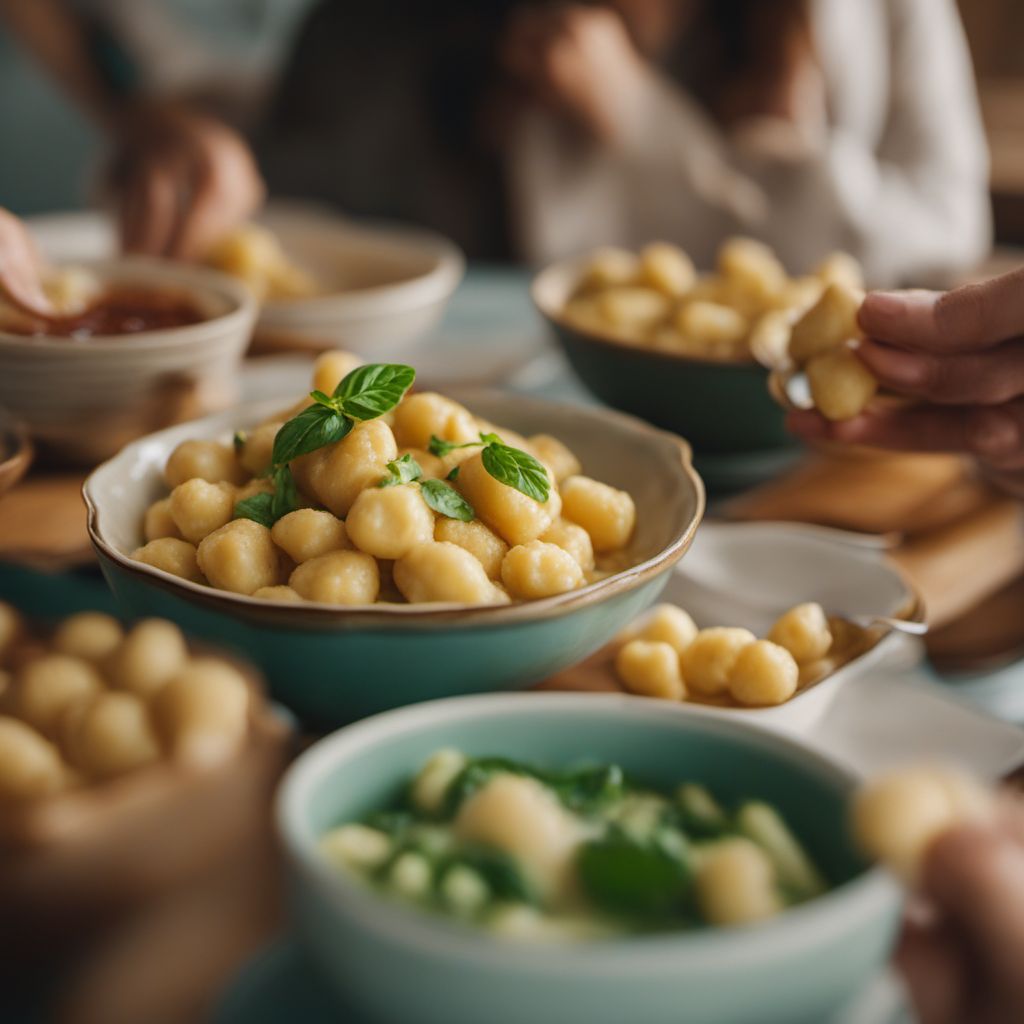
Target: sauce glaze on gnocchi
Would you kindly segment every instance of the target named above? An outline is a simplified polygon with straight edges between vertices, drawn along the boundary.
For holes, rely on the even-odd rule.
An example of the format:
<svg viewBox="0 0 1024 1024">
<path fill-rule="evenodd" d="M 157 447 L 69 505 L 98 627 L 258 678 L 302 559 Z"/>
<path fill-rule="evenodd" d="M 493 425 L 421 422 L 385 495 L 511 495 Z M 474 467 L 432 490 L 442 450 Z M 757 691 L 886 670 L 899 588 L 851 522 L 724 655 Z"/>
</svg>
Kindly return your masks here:
<svg viewBox="0 0 1024 1024">
<path fill-rule="evenodd" d="M 321 854 L 335 867 L 400 902 L 458 919 L 506 939 L 572 941 L 628 934 L 757 923 L 827 891 L 828 882 L 776 809 L 761 800 L 744 800 L 727 807 L 700 783 L 682 782 L 672 793 L 641 786 L 613 763 L 549 771 L 503 757 L 470 757 L 453 748 L 434 752 L 393 804 L 329 830 L 320 840 Z"/>
<path fill-rule="evenodd" d="M 585 475 L 579 460 L 560 440 L 543 434 L 528 438 L 481 420 L 454 400 L 433 392 L 411 392 L 386 414 L 356 422 L 344 438 L 292 459 L 288 467 L 295 486 L 295 508 L 268 525 L 239 516 L 239 502 L 274 493 L 271 459 L 276 436 L 285 423 L 315 404 L 310 398 L 233 441 L 186 440 L 169 455 L 163 477 L 169 490 L 147 509 L 134 559 L 187 580 L 259 599 L 358 606 L 376 603 L 494 605 L 538 599 L 574 590 L 627 564 L 638 511 L 630 494 Z M 545 501 L 503 482 L 491 473 L 481 437 L 496 435 L 505 446 L 526 454 L 544 479 Z M 360 363 L 347 353 L 329 352 L 317 360 L 314 386 L 329 395 Z"/>
</svg>

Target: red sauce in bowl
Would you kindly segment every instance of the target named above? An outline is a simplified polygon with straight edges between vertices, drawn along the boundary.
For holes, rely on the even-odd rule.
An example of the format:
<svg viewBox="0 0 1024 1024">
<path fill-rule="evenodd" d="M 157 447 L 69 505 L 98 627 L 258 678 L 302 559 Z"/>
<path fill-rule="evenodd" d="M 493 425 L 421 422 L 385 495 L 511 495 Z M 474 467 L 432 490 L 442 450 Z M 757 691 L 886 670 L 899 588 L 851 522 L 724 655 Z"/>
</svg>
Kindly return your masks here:
<svg viewBox="0 0 1024 1024">
<path fill-rule="evenodd" d="M 48 318 L 24 317 L 4 328 L 10 333 L 32 336 L 64 337 L 74 340 L 84 340 L 96 336 L 121 336 L 156 330 L 182 327 L 196 324 L 208 319 L 192 299 L 178 292 L 126 287 L 108 290 L 85 310 L 72 316 Z"/>
</svg>

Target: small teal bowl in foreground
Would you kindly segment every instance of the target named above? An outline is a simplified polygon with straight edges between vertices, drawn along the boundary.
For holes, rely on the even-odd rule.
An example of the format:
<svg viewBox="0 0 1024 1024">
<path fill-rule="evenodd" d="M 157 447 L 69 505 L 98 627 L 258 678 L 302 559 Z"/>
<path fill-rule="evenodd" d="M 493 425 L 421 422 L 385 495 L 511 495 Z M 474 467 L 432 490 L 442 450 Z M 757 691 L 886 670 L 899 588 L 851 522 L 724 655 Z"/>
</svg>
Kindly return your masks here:
<svg viewBox="0 0 1024 1024">
<path fill-rule="evenodd" d="M 385 714 L 336 733 L 315 745 L 292 766 L 278 794 L 277 823 L 286 852 L 295 925 L 308 956 L 338 995 L 338 1006 L 357 1006 L 383 1024 L 537 1024 L 620 1024 L 633 1020 L 649 1024 L 820 1024 L 858 995 L 885 964 L 899 916 L 900 899 L 896 885 L 877 869 L 868 869 L 857 856 L 846 829 L 846 803 L 854 782 L 844 770 L 793 742 L 742 724 L 688 715 L 684 708 L 617 695 L 534 694 L 467 697 L 434 702 Z M 388 901 L 331 867 L 319 854 L 316 843 L 326 830 L 385 804 L 433 751 L 448 746 L 558 766 L 585 759 L 616 762 L 641 780 L 666 788 L 686 778 L 704 781 L 725 798 L 756 797 L 776 803 L 836 888 L 825 896 L 761 925 L 612 940 L 576 945 L 519 945 Z"/>
<path fill-rule="evenodd" d="M 629 551 L 637 565 L 575 591 L 541 600 L 502 606 L 402 605 L 339 606 L 269 602 L 189 582 L 129 558 L 140 543 L 144 509 L 166 493 L 161 473 L 169 453 L 186 438 L 230 439 L 235 430 L 248 429 L 280 410 L 280 401 L 251 406 L 160 432 L 129 445 L 90 476 L 84 487 L 90 535 L 104 573 L 121 608 L 130 616 L 162 616 L 175 621 L 191 634 L 233 648 L 263 669 L 274 697 L 310 725 L 331 728 L 386 709 L 440 697 L 527 687 L 590 655 L 658 598 L 672 568 L 690 546 L 704 509 L 704 493 L 684 441 L 620 414 L 548 403 L 516 395 L 482 392 L 449 392 L 477 415 L 526 435 L 549 433 L 562 438 L 581 458 L 586 473 L 632 493 L 637 507 L 637 529 Z"/>
</svg>

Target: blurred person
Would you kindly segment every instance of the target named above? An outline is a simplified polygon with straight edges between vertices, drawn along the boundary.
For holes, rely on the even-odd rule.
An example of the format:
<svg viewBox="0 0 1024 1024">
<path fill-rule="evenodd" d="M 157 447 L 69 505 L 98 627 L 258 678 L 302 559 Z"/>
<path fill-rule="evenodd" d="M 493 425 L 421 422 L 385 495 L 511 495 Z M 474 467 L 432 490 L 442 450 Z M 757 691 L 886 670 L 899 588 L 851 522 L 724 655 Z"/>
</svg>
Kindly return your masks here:
<svg viewBox="0 0 1024 1024">
<path fill-rule="evenodd" d="M 939 282 L 979 261 L 988 247 L 987 160 L 969 59 L 953 0 L 615 0 L 602 4 L 453 0 L 424 5 L 408 0 L 373 6 L 321 0 L 301 32 L 263 140 L 262 163 L 273 191 L 325 199 L 352 213 L 397 217 L 429 225 L 455 238 L 472 255 L 544 262 L 605 243 L 635 247 L 657 237 L 679 242 L 706 268 L 724 236 L 752 233 L 773 246 L 793 272 L 803 271 L 837 247 L 862 258 L 871 283 Z"/>
<path fill-rule="evenodd" d="M 33 313 L 45 315 L 51 311 L 51 305 L 42 288 L 40 277 L 40 260 L 34 244 L 22 222 L 7 210 L 0 208 L 0 298 L 6 297 L 20 308 Z"/>
<path fill-rule="evenodd" d="M 944 293 L 923 291 L 869 293 L 859 311 L 859 322 L 868 338 L 856 351 L 885 389 L 915 400 L 907 406 L 870 408 L 854 419 L 830 423 L 815 412 L 791 413 L 789 426 L 805 439 L 824 439 L 897 450 L 961 452 L 974 457 L 983 473 L 1000 487 L 1024 498 L 1024 268 L 997 278 Z"/>
<path fill-rule="evenodd" d="M 1024 805 L 1018 797 L 1007 797 L 996 820 L 991 824 L 957 828 L 939 837 L 926 853 L 920 893 L 910 912 L 895 959 L 909 988 L 919 1024 L 1017 1024 L 1024 1019 L 1024 975 L 1019 967 L 1024 959 Z"/>
</svg>

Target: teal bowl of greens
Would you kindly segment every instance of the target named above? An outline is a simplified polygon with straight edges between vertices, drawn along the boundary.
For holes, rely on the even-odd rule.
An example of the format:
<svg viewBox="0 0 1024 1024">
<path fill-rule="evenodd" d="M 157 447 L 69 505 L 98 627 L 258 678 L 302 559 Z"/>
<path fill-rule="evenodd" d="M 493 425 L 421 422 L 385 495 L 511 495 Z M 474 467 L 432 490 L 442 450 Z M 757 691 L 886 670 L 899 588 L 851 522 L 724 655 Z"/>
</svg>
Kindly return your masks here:
<svg viewBox="0 0 1024 1024">
<path fill-rule="evenodd" d="M 698 461 L 729 456 L 780 456 L 796 446 L 785 426 L 785 412 L 768 391 L 769 370 L 752 358 L 715 360 L 641 345 L 605 331 L 581 328 L 562 314 L 577 286 L 588 260 L 574 259 L 552 265 L 536 276 L 531 287 L 532 298 L 580 381 L 601 402 L 688 438 Z"/>
<path fill-rule="evenodd" d="M 437 701 L 376 716 L 319 741 L 293 765 L 279 790 L 276 819 L 286 854 L 294 925 L 306 956 L 343 1005 L 381 1022 L 432 1024 L 531 1024 L 538 1022 L 689 1024 L 819 1024 L 856 999 L 885 965 L 901 911 L 899 889 L 886 875 L 861 861 L 846 830 L 846 810 L 854 781 L 843 769 L 792 741 L 740 723 L 691 715 L 682 707 L 616 695 L 535 694 L 478 696 Z M 605 898 L 622 915 L 631 900 L 643 912 L 618 931 L 544 933 L 484 927 L 483 921 L 530 919 L 530 888 L 509 883 L 508 858 L 502 871 L 483 845 L 470 862 L 486 881 L 491 916 L 452 916 L 452 880 L 452 860 L 467 855 L 443 837 L 453 814 L 459 836 L 501 774 L 529 773 L 528 786 L 550 783 L 561 811 L 585 822 L 570 853 L 555 856 L 569 871 L 560 875 L 577 918 Z M 736 835 L 746 808 L 756 805 L 783 819 L 817 873 L 820 892 L 760 922 L 723 926 L 698 923 L 691 912 L 693 888 L 705 886 L 709 851 L 752 841 Z M 352 832 L 352 823 L 391 840 L 390 853 L 376 852 L 380 877 L 398 877 L 409 807 L 422 797 L 416 773 L 440 749 L 461 751 L 462 767 L 434 791 L 433 820 L 412 848 L 430 865 L 429 886 L 414 903 L 337 862 L 334 837 Z M 666 808 L 683 780 L 712 794 L 719 817 L 710 824 L 699 800 L 687 816 L 646 815 L 647 824 L 627 825 L 616 801 L 655 791 Z M 521 817 L 496 827 L 494 842 L 525 843 L 538 863 L 547 863 L 537 845 L 563 850 L 557 830 Z M 651 893 L 669 879 L 674 918 L 650 923 Z M 771 883 L 781 903 L 798 901 L 796 883 L 784 894 L 782 867 Z M 683 844 L 662 839 L 667 821 L 690 836 Z M 606 820 L 619 822 L 609 855 Z"/>
<path fill-rule="evenodd" d="M 182 441 L 193 438 L 227 441 L 280 411 L 281 401 L 264 402 L 165 430 L 132 443 L 93 472 L 83 488 L 90 535 L 103 572 L 121 609 L 129 616 L 162 616 L 177 622 L 191 634 L 233 648 L 263 669 L 274 697 L 310 725 L 323 729 L 413 702 L 479 692 L 525 688 L 590 655 L 658 598 L 671 570 L 688 549 L 704 511 L 704 488 L 691 463 L 689 448 L 680 439 L 618 413 L 547 403 L 515 394 L 448 391 L 479 417 L 527 435 L 546 432 L 562 439 L 581 458 L 585 472 L 632 494 L 637 510 L 637 527 L 627 550 L 629 566 L 581 588 L 546 599 L 494 606 L 376 604 L 359 607 L 263 600 L 196 584 L 130 558 L 140 543 L 145 508 L 166 493 L 161 474 L 169 454 Z"/>
</svg>

